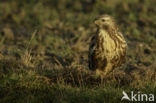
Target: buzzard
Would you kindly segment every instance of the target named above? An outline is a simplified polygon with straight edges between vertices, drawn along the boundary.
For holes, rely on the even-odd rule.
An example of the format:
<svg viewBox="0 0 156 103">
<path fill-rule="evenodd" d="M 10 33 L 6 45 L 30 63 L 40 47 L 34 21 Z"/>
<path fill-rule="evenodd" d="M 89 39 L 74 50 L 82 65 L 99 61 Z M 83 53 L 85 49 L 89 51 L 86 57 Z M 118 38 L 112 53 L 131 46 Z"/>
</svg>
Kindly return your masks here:
<svg viewBox="0 0 156 103">
<path fill-rule="evenodd" d="M 97 17 L 94 22 L 97 27 L 97 30 L 96 34 L 92 37 L 89 48 L 88 63 L 89 61 L 89 69 L 96 71 L 96 74 L 101 76 L 104 77 L 116 67 L 120 66 L 120 65 L 125 59 L 127 44 L 123 36 L 119 31 L 117 26 L 113 18 L 114 17 L 112 17 L 108 15 L 103 15 L 98 17 Z"/>
</svg>

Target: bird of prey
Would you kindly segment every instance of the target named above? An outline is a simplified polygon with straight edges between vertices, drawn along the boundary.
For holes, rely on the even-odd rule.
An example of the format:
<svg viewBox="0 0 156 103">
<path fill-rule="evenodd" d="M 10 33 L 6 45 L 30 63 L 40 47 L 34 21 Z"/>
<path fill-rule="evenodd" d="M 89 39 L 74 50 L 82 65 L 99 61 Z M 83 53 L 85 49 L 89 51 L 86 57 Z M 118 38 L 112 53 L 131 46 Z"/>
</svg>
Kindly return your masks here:
<svg viewBox="0 0 156 103">
<path fill-rule="evenodd" d="M 96 73 L 96 74 L 101 76 L 104 77 L 115 68 L 119 66 L 125 59 L 127 44 L 123 36 L 119 31 L 117 26 L 113 18 L 114 17 L 112 17 L 108 15 L 103 15 L 98 17 L 97 17 L 94 22 L 97 27 L 97 31 L 95 35 L 92 38 L 90 43 L 88 56 L 89 68 L 90 69 L 97 72 Z"/>
</svg>

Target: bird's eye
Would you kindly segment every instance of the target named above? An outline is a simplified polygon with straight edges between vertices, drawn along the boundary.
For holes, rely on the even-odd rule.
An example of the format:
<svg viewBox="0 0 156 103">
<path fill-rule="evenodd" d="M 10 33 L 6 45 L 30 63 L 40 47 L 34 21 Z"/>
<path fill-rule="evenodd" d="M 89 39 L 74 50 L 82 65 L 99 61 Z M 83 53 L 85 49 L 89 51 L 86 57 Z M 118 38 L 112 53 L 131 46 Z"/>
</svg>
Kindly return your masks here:
<svg viewBox="0 0 156 103">
<path fill-rule="evenodd" d="M 102 18 L 102 22 L 105 22 L 104 18 L 103 20 Z"/>
</svg>

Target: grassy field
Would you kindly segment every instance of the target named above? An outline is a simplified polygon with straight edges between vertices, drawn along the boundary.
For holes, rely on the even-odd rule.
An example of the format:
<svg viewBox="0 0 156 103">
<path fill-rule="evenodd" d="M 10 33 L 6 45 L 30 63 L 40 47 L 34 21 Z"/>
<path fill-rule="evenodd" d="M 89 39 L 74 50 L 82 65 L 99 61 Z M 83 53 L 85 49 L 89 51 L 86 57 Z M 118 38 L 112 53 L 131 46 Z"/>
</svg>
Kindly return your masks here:
<svg viewBox="0 0 156 103">
<path fill-rule="evenodd" d="M 125 100 L 121 101 L 123 90 L 130 95 L 131 91 L 142 93 L 153 94 L 156 96 L 156 5 L 156 0 L 85 0 L 39 0 L 41 1 L 33 0 L 30 1 L 26 0 L 1 0 L 0 3 L 0 103 L 126 103 L 129 101 Z M 96 33 L 96 27 L 93 23 L 94 18 L 102 14 L 108 14 L 114 17 L 128 44 L 127 57 L 125 62 L 121 67 L 117 68 L 104 79 L 103 81 L 88 69 L 88 47 L 91 37 Z M 145 101 L 140 103 L 146 103 Z"/>
</svg>

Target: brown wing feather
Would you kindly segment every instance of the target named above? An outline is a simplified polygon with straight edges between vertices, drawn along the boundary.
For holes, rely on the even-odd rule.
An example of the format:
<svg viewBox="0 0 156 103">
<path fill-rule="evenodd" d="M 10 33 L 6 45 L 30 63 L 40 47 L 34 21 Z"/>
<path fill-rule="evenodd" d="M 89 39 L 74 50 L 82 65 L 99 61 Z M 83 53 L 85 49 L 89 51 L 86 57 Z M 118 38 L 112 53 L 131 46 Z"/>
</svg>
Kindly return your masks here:
<svg viewBox="0 0 156 103">
<path fill-rule="evenodd" d="M 90 43 L 88 57 L 89 67 L 92 71 L 95 67 L 94 68 L 94 63 L 93 60 L 94 62 L 95 50 L 95 36 L 93 36 L 91 40 L 91 43 Z"/>
</svg>

